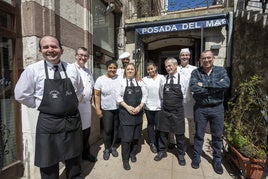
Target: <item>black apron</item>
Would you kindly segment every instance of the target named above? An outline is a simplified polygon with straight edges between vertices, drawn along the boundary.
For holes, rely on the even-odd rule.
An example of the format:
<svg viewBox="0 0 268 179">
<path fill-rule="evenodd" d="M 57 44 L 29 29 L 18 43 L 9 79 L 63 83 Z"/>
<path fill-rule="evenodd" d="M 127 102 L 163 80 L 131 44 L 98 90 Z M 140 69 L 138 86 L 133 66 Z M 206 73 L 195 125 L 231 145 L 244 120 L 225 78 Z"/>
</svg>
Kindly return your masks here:
<svg viewBox="0 0 268 179">
<path fill-rule="evenodd" d="M 35 165 L 41 168 L 48 167 L 53 165 L 59 162 L 79 156 L 81 152 L 82 148 L 82 133 L 81 120 L 80 115 L 78 109 L 78 100 L 73 86 L 71 81 L 68 77 L 65 69 L 62 63 L 62 67 L 65 73 L 66 79 L 49 79 L 48 74 L 46 61 L 45 63 L 45 68 L 46 78 L 44 84 L 44 91 L 42 100 L 40 105 L 38 109 L 40 111 L 37 124 L 36 131 L 35 163 Z"/>
<path fill-rule="evenodd" d="M 123 98 L 125 103 L 131 106 L 136 107 L 141 103 L 142 96 L 142 92 L 141 88 L 138 84 L 136 80 L 135 79 L 137 86 L 132 87 L 128 85 L 128 82 L 126 78 L 127 85 L 125 89 Z M 134 126 L 142 123 L 142 119 L 143 111 L 142 109 L 138 114 L 134 115 L 128 113 L 128 112 L 124 107 L 120 106 L 119 107 L 119 112 L 120 126 L 124 126 L 125 125 L 130 126 Z M 121 134 L 122 139 L 123 138 L 125 134 Z"/>
<path fill-rule="evenodd" d="M 168 75 L 167 77 L 165 86 L 164 84 L 163 97 L 163 103 L 162 108 L 160 112 L 160 116 L 158 121 L 157 128 L 159 131 L 168 132 L 172 132 L 176 134 L 184 134 L 185 130 L 184 107 L 183 109 L 183 95 L 181 89 L 180 81 L 180 77 L 178 73 L 178 84 L 167 84 L 168 79 Z"/>
</svg>

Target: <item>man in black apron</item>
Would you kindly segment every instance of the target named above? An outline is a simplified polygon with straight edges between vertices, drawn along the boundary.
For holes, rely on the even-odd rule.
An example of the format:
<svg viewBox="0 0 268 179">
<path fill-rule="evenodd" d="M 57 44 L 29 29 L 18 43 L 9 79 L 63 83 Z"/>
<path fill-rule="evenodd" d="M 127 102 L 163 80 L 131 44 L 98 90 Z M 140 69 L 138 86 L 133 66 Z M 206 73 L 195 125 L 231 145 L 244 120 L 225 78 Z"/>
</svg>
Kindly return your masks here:
<svg viewBox="0 0 268 179">
<path fill-rule="evenodd" d="M 183 104 L 183 96 L 180 83 L 180 77 L 177 71 L 177 60 L 174 58 L 168 58 L 165 62 L 165 67 L 168 73 L 167 77 L 165 84 L 162 84 L 162 89 L 163 93 L 162 94 L 163 96 L 162 107 L 159 119 L 157 126 L 159 133 L 158 146 L 159 150 L 158 154 L 154 158 L 155 161 L 159 161 L 163 158 L 168 156 L 166 152 L 167 150 L 168 134 L 171 132 L 175 134 L 176 138 L 177 152 L 177 156 L 179 164 L 183 166 L 187 164 L 184 158 L 185 152 L 185 138 L 184 134 L 185 130 L 185 124 Z"/>
<path fill-rule="evenodd" d="M 36 166 L 40 167 L 41 177 L 43 179 L 59 179 L 59 161 L 65 161 L 66 171 L 67 178 L 80 178 L 81 170 L 80 161 L 80 157 L 82 146 L 82 132 L 80 115 L 78 109 L 78 100 L 74 85 L 68 75 L 70 75 L 74 81 L 76 74 L 78 80 L 79 78 L 75 71 L 67 71 L 72 67 L 68 67 L 67 63 L 59 61 L 63 50 L 59 42 L 55 37 L 50 36 L 46 36 L 40 39 L 40 51 L 45 59 L 34 64 L 28 66 L 22 74 L 15 88 L 15 96 L 18 101 L 29 107 L 37 107 L 40 112 L 38 118 L 36 129 L 35 163 Z M 32 90 L 35 95 L 26 94 L 27 90 Z M 27 102 L 33 100 L 37 103 L 33 106 L 29 103 Z M 38 95 L 42 94 L 42 99 L 36 99 Z M 22 83 L 31 83 L 27 86 Z"/>
</svg>

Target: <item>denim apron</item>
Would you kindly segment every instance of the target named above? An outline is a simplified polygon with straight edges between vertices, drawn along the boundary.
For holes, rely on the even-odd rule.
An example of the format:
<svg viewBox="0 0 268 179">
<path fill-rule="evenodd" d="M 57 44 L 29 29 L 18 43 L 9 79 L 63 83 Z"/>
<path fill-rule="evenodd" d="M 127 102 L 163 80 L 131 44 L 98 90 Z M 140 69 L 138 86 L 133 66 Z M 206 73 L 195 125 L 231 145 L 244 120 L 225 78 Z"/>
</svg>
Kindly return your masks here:
<svg viewBox="0 0 268 179">
<path fill-rule="evenodd" d="M 62 63 L 62 65 L 66 78 L 64 79 L 49 79 L 48 74 L 47 65 L 45 61 L 44 61 L 46 77 L 44 84 L 44 91 L 42 100 L 40 105 L 38 109 L 40 112 L 38 118 L 36 130 L 35 164 L 37 166 L 41 168 L 48 167 L 53 165 L 59 162 L 79 156 L 81 152 L 82 146 L 82 132 L 80 115 L 78 109 L 78 100 L 73 86 L 71 81 L 68 77 L 65 69 Z"/>
</svg>

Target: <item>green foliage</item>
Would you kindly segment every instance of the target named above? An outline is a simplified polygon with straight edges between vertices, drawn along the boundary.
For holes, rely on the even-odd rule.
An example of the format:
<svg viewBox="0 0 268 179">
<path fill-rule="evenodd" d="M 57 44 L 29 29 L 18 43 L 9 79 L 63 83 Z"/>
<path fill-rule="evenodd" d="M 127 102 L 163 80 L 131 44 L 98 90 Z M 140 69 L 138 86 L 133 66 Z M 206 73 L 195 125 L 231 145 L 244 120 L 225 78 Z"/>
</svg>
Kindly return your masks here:
<svg viewBox="0 0 268 179">
<path fill-rule="evenodd" d="M 266 159 L 267 157 L 266 151 L 267 141 L 267 126 L 265 120 L 267 117 L 268 106 L 267 101 L 267 96 L 263 93 L 261 89 L 262 79 L 258 76 L 252 76 L 249 81 L 246 81 L 240 84 L 236 94 L 228 103 L 228 110 L 226 111 L 225 118 L 224 127 L 225 125 L 224 135 L 228 142 L 238 149 L 241 153 L 247 157 L 252 158 Z"/>
</svg>

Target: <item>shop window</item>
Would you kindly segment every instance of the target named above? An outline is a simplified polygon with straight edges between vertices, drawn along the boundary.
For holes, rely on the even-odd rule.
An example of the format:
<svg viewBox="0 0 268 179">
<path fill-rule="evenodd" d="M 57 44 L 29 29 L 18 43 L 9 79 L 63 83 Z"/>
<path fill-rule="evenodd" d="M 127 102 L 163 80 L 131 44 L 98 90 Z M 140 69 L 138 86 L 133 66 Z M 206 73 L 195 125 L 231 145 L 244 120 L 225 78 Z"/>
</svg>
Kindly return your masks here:
<svg viewBox="0 0 268 179">
<path fill-rule="evenodd" d="M 8 179 L 10 178 L 14 179 L 22 177 L 24 168 L 22 162 L 22 142 L 20 115 L 18 105 L 14 99 L 14 86 L 18 77 L 18 71 L 22 64 L 19 60 L 21 57 L 21 31 L 20 24 L 21 26 L 20 17 L 20 1 L 14 0 L 10 1 L 0 1 L 0 111 L 1 109 L 0 116 L 0 178 L 4 178 Z"/>
<path fill-rule="evenodd" d="M 94 67 L 93 71 L 94 71 L 93 77 L 94 75 L 94 80 L 95 80 L 100 76 L 104 75 L 107 72 L 105 63 L 110 60 L 112 60 L 112 58 L 99 52 L 95 52 L 94 55 Z"/>
<path fill-rule="evenodd" d="M 13 76 L 14 76 L 12 67 L 13 59 L 13 49 L 12 40 L 4 37 L 0 37 L 0 68 L 1 66 L 0 73 L 0 106 L 1 110 L 0 121 L 0 126 L 1 130 L 0 135 L 1 158 L 0 156 L 1 168 L 8 165 L 17 160 L 16 151 L 16 140 L 15 135 L 16 137 L 15 131 L 16 133 L 15 126 L 15 112 L 14 95 L 13 91 L 14 87 L 14 80 Z"/>
<path fill-rule="evenodd" d="M 95 45 L 104 49 L 111 53 L 115 52 L 114 51 L 114 18 L 115 18 L 113 13 L 110 13 L 106 14 L 106 5 L 99 1 L 94 1 L 93 15 L 93 39 L 94 45 Z"/>
<path fill-rule="evenodd" d="M 14 29 L 14 19 L 13 21 L 14 17 L 10 14 L 6 13 L 0 11 L 0 27 L 6 28 L 12 30 Z"/>
<path fill-rule="evenodd" d="M 103 3 L 103 1 L 99 0 L 94 0 L 93 3 L 93 39 L 94 47 L 93 51 L 94 51 L 93 57 L 94 55 L 93 72 L 94 78 L 95 80 L 100 76 L 106 73 L 106 69 L 105 62 L 114 58 L 115 44 L 115 16 L 113 12 L 111 11 L 107 11 L 107 8 L 109 8 L 109 5 Z"/>
</svg>

